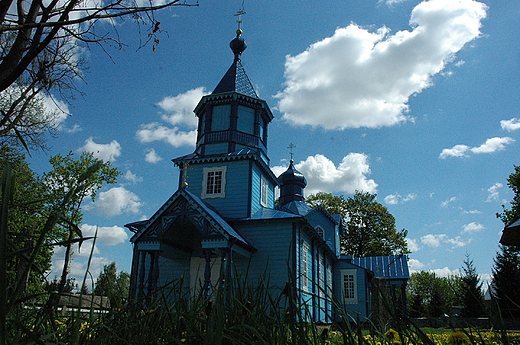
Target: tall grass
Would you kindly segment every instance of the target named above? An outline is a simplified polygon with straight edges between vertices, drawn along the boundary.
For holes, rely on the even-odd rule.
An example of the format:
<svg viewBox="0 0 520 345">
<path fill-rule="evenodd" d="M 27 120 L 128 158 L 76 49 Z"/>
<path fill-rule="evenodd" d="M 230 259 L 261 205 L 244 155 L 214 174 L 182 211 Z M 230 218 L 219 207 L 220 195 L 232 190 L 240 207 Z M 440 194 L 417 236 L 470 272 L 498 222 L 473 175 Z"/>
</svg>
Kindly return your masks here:
<svg viewBox="0 0 520 345">
<path fill-rule="evenodd" d="M 299 300 L 295 282 L 290 280 L 283 290 L 273 288 L 267 276 L 253 283 L 246 275 L 235 274 L 233 281 L 224 281 L 213 287 L 209 298 L 204 295 L 204 290 L 186 291 L 184 277 L 175 280 L 146 297 L 146 308 L 140 303 L 128 303 L 124 307 L 100 313 L 91 305 L 81 305 L 76 309 L 64 313 L 59 311 L 56 301 L 61 297 L 59 292 L 31 295 L 26 294 L 24 277 L 28 275 L 27 271 L 15 280 L 14 293 L 8 297 L 6 285 L 6 264 L 9 257 L 21 255 L 28 261 L 27 270 L 37 269 L 34 265 L 36 254 L 44 245 L 45 236 L 62 216 L 58 207 L 49 216 L 39 234 L 36 246 L 28 253 L 14 250 L 8 246 L 8 220 L 12 186 L 12 172 L 7 165 L 1 178 L 0 229 L 0 344 L 93 344 L 106 345 L 187 344 L 201 345 L 258 344 L 275 345 L 280 344 L 309 345 L 340 344 L 348 345 L 407 344 L 491 344 L 495 343 L 516 344 L 504 330 L 488 334 L 469 328 L 459 329 L 462 335 L 436 339 L 413 324 L 393 313 L 394 307 L 389 303 L 384 306 L 389 313 L 386 322 L 359 324 L 339 298 L 329 295 L 335 313 L 330 316 L 331 324 L 324 326 L 309 322 L 311 306 Z M 59 245 L 68 245 L 73 242 L 64 241 Z M 320 290 L 325 296 L 328 291 Z M 87 268 L 85 278 L 90 274 Z M 68 194 L 62 202 L 67 202 Z"/>
</svg>

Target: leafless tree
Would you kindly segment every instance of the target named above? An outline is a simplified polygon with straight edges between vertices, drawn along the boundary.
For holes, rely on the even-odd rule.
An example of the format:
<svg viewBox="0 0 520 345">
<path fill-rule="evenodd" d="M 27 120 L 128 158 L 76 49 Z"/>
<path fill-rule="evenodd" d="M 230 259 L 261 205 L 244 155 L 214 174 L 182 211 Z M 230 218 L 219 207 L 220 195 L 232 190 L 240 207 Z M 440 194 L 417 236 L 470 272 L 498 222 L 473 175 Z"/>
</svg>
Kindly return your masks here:
<svg viewBox="0 0 520 345">
<path fill-rule="evenodd" d="M 56 113 L 45 113 L 44 98 L 43 93 L 58 92 L 62 97 L 71 95 L 70 91 L 75 90 L 74 82 L 82 76 L 83 64 L 81 51 L 90 44 L 123 46 L 116 29 L 117 18 L 131 17 L 139 27 L 145 27 L 147 32 L 146 42 L 158 43 L 156 35 L 160 30 L 160 23 L 155 18 L 154 13 L 158 10 L 175 6 L 192 6 L 197 5 L 178 0 L 4 0 L 0 0 L 0 142 L 20 141 L 28 150 L 30 146 L 43 147 L 44 139 L 43 133 L 56 128 Z"/>
</svg>

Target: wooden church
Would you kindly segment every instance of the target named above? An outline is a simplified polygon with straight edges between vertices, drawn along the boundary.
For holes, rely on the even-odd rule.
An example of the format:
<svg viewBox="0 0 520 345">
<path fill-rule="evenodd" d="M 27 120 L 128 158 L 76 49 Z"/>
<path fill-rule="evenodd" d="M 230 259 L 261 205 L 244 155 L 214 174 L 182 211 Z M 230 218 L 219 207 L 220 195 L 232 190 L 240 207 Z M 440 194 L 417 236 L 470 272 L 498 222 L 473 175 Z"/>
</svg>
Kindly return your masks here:
<svg viewBox="0 0 520 345">
<path fill-rule="evenodd" d="M 238 28 L 236 37 L 229 43 L 235 57 L 232 64 L 211 94 L 203 97 L 194 110 L 199 123 L 195 152 L 172 160 L 181 170 L 178 189 L 149 220 L 135 222 L 125 225 L 132 231 L 133 255 L 131 278 L 131 298 L 140 299 L 183 277 L 186 291 L 211 295 L 212 289 L 222 279 L 230 280 L 236 272 L 246 272 L 252 284 L 267 274 L 272 288 L 281 291 L 289 281 L 295 282 L 297 299 L 305 301 L 314 322 L 329 322 L 333 311 L 331 296 L 339 296 L 351 315 L 357 319 L 364 319 L 371 314 L 371 281 L 378 276 L 394 282 L 403 292 L 409 274 L 405 256 L 357 259 L 340 255 L 340 239 L 343 229 L 341 215 L 330 215 L 322 207 L 312 208 L 305 203 L 304 190 L 307 183 L 305 177 L 295 169 L 292 159 L 287 170 L 278 177 L 270 170 L 267 150 L 268 128 L 273 116 L 266 102 L 258 97 L 241 63 L 240 56 L 247 46 Z M 279 188 L 279 201 L 275 204 L 275 188 Z"/>
</svg>

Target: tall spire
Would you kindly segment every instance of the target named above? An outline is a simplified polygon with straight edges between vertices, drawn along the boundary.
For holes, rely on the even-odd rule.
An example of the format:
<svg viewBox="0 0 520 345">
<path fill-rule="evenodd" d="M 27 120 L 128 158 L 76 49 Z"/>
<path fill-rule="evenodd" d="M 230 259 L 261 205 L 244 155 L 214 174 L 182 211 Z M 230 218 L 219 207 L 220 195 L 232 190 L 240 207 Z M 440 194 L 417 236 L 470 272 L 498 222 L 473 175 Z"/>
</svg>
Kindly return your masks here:
<svg viewBox="0 0 520 345">
<path fill-rule="evenodd" d="M 212 94 L 235 92 L 249 96 L 249 97 L 258 98 L 258 96 L 255 91 L 241 63 L 241 55 L 247 46 L 243 37 L 241 36 L 242 32 L 242 21 L 241 16 L 246 13 L 242 10 L 239 10 L 235 16 L 238 16 L 238 27 L 236 31 L 236 37 L 231 41 L 229 45 L 234 55 L 234 59 L 233 63 L 214 90 Z"/>
</svg>

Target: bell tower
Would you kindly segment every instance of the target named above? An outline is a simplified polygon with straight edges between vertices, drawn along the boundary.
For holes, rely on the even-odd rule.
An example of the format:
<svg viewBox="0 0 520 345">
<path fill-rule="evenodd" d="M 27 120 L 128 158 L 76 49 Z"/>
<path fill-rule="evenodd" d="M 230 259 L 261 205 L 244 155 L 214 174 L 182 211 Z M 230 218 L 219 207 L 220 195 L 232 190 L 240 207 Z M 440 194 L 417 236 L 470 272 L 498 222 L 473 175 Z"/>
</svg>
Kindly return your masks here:
<svg viewBox="0 0 520 345">
<path fill-rule="evenodd" d="M 274 207 L 274 188 L 279 183 L 270 169 L 267 151 L 268 125 L 274 118 L 266 102 L 259 98 L 241 63 L 241 56 L 247 46 L 243 37 L 239 19 L 236 35 L 229 44 L 234 56 L 233 62 L 211 94 L 203 97 L 193 111 L 198 119 L 198 129 L 195 153 L 174 159 L 174 163 L 185 171 L 187 163 L 190 170 L 187 176 L 183 173 L 179 182 L 179 188 L 189 188 L 190 192 L 200 196 L 204 201 L 213 205 L 218 212 L 226 217 L 237 218 L 249 217 L 262 207 Z M 239 15 L 245 13 L 239 10 Z"/>
</svg>

